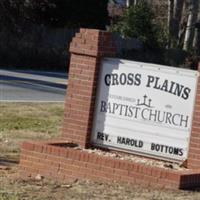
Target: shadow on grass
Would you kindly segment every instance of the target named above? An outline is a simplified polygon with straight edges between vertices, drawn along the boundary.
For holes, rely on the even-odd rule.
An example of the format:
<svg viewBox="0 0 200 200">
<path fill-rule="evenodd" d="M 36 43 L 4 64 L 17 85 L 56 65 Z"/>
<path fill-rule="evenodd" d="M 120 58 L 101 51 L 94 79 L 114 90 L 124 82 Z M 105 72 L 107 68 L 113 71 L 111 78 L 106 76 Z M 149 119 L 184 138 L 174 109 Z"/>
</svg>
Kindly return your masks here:
<svg viewBox="0 0 200 200">
<path fill-rule="evenodd" d="M 19 160 L 15 158 L 10 158 L 0 157 L 0 166 L 10 167 L 8 166 L 10 166 L 19 164 Z"/>
</svg>

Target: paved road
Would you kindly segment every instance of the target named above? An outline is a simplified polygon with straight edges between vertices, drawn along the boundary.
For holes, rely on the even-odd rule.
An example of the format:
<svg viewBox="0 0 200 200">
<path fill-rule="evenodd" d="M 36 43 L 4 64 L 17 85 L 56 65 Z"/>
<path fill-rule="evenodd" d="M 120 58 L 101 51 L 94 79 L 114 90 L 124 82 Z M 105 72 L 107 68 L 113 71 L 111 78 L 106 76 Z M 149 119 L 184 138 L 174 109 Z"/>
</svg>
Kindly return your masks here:
<svg viewBox="0 0 200 200">
<path fill-rule="evenodd" d="M 65 97 L 67 85 L 67 74 L 63 73 L 47 72 L 43 72 L 27 70 L 6 70 L 0 69 L 0 101 L 23 102 L 38 102 L 36 101 L 43 102 L 63 102 Z"/>
</svg>

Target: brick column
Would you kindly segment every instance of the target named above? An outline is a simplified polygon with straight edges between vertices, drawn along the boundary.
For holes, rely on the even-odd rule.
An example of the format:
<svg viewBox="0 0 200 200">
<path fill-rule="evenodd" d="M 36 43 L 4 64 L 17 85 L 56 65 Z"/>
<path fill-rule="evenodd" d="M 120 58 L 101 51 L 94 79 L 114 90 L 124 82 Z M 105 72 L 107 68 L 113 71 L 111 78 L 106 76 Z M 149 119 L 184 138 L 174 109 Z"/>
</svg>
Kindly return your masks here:
<svg viewBox="0 0 200 200">
<path fill-rule="evenodd" d="M 187 167 L 191 169 L 195 169 L 199 168 L 200 170 L 200 76 L 198 80 L 196 99 L 195 102 L 194 114 L 193 115 L 192 129 L 190 141 L 189 152 L 188 158 Z M 198 66 L 198 70 L 200 73 L 200 62 Z"/>
<path fill-rule="evenodd" d="M 85 148 L 89 146 L 90 137 L 92 130 L 93 117 L 95 103 L 98 75 L 101 59 L 104 57 L 111 57 L 115 55 L 115 47 L 112 38 L 111 33 L 103 31 L 91 29 L 81 29 L 79 33 L 76 34 L 71 43 L 70 48 L 71 58 L 70 63 L 69 78 L 66 98 L 65 103 L 65 110 L 63 130 L 62 135 L 62 139 L 75 143 Z"/>
</svg>

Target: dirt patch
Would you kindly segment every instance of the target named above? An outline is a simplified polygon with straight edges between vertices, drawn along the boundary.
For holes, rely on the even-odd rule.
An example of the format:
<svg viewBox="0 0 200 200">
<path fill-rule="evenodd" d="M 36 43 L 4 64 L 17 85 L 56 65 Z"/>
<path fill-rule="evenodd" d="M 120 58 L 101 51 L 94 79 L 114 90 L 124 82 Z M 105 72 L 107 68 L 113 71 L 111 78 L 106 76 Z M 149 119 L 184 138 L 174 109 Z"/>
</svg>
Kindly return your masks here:
<svg viewBox="0 0 200 200">
<path fill-rule="evenodd" d="M 37 180 L 35 179 L 26 181 L 19 178 L 17 165 L 13 165 L 11 169 L 7 170 L 0 170 L 0 199 L 3 200 L 53 200 L 89 200 L 87 199 L 96 200 L 102 199 L 113 200 L 130 200 L 134 199 L 139 200 L 180 200 L 184 199 L 191 200 L 200 200 L 200 192 L 196 191 L 182 191 L 164 190 L 160 190 L 153 188 L 145 188 L 141 186 L 138 186 L 126 184 L 120 184 L 115 182 L 111 183 L 101 183 L 89 181 L 83 181 L 67 182 L 61 184 L 55 181 L 44 179 Z"/>
</svg>

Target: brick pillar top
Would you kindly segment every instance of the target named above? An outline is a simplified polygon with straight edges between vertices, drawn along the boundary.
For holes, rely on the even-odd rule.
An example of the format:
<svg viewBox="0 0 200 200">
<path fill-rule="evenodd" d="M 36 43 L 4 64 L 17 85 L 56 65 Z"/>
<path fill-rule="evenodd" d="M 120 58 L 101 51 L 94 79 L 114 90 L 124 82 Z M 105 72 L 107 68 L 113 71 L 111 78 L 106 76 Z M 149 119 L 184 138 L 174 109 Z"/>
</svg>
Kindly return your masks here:
<svg viewBox="0 0 200 200">
<path fill-rule="evenodd" d="M 101 60 L 104 57 L 111 57 L 115 55 L 115 48 L 114 43 L 112 39 L 112 34 L 109 32 L 92 29 L 80 29 L 80 32 L 76 34 L 71 43 L 70 48 L 71 57 L 70 62 L 69 76 L 66 99 L 65 104 L 65 111 L 64 122 L 63 126 L 62 139 L 75 143 L 84 148 L 89 146 L 90 142 L 90 138 L 91 134 L 94 115 L 94 111 L 98 76 Z"/>
<path fill-rule="evenodd" d="M 94 56 L 96 57 L 111 56 L 111 57 L 115 55 L 115 47 L 114 43 L 112 39 L 112 35 L 110 32 L 97 30 L 95 29 L 80 29 L 80 32 L 76 34 L 76 35 L 73 39 L 70 45 L 70 52 L 72 53 L 84 55 Z"/>
</svg>

